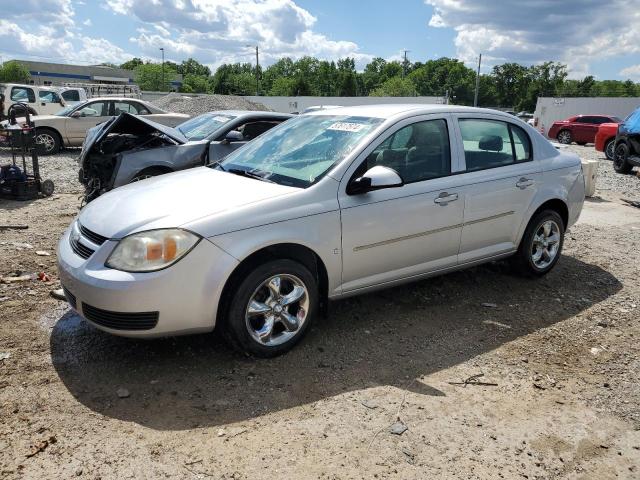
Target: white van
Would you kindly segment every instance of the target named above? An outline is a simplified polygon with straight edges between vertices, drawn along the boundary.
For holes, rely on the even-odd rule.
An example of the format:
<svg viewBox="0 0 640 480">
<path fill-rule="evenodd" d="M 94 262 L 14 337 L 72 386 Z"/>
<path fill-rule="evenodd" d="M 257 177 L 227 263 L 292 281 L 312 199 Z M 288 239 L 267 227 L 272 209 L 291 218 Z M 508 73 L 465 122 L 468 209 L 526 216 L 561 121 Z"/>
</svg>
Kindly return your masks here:
<svg viewBox="0 0 640 480">
<path fill-rule="evenodd" d="M 23 103 L 28 106 L 30 114 L 37 115 L 55 114 L 67 105 L 64 99 L 65 92 L 60 93 L 58 88 L 34 85 L 18 84 L 12 84 L 0 84 L 0 93 L 3 93 L 5 97 L 4 101 L 5 109 L 4 114 L 7 114 L 10 106 L 16 103 Z M 86 95 L 83 90 L 81 98 L 79 92 L 66 94 L 67 96 L 72 95 L 73 98 L 78 97 L 78 101 L 86 99 Z M 72 103 L 76 103 L 75 99 Z"/>
</svg>

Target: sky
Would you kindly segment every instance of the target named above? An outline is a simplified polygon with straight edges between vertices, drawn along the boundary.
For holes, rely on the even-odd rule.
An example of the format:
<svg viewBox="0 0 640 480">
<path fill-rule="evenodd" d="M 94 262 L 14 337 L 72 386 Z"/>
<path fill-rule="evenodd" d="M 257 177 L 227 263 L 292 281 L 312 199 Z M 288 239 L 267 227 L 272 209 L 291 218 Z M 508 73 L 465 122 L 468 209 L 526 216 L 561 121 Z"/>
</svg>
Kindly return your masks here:
<svg viewBox="0 0 640 480">
<path fill-rule="evenodd" d="M 549 60 L 568 64 L 570 79 L 592 75 L 598 79 L 640 80 L 640 0 L 413 0 L 18 0 L 5 3 L 0 21 L 0 55 L 3 61 L 14 58 L 78 64 L 121 63 L 135 56 L 154 61 L 160 60 L 160 46 L 165 49 L 166 59 L 177 62 L 192 57 L 214 68 L 223 63 L 254 62 L 254 51 L 250 46 L 259 45 L 262 65 L 267 65 L 286 55 L 295 58 L 305 55 L 331 60 L 353 56 L 360 71 L 374 56 L 399 61 L 406 50 L 409 61 L 424 61 L 445 56 L 458 58 L 474 69 L 479 53 L 483 58 L 483 73 L 496 64 L 512 61 L 529 65 Z"/>
</svg>

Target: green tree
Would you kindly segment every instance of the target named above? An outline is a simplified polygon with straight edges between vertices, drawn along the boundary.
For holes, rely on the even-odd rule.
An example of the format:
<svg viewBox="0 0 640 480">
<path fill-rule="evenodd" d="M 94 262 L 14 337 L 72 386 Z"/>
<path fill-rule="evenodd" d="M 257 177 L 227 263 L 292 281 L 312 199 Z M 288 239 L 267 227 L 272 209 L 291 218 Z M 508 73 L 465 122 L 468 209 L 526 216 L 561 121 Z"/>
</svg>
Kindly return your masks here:
<svg viewBox="0 0 640 480">
<path fill-rule="evenodd" d="M 496 97 L 497 102 L 496 106 L 513 108 L 520 100 L 520 96 L 527 87 L 529 79 L 527 75 L 528 71 L 527 67 L 516 63 L 507 63 L 494 66 L 492 70 L 492 76 L 494 80 Z"/>
<path fill-rule="evenodd" d="M 296 80 L 294 78 L 286 77 L 278 77 L 272 84 L 268 94 L 272 96 L 291 96 L 295 95 Z"/>
<path fill-rule="evenodd" d="M 30 76 L 29 72 L 26 67 L 16 61 L 8 61 L 3 64 L 0 68 L 0 82 L 6 82 L 25 83 L 29 80 Z"/>
<path fill-rule="evenodd" d="M 206 93 L 210 91 L 209 77 L 204 75 L 186 74 L 183 78 L 183 84 L 180 90 L 186 93 Z"/>
<path fill-rule="evenodd" d="M 187 75 L 193 75 L 209 77 L 211 74 L 210 68 L 200 63 L 196 59 L 190 58 L 178 64 L 176 69 L 178 74 Z"/>
<path fill-rule="evenodd" d="M 444 96 L 447 92 L 452 103 L 469 105 L 473 103 L 475 84 L 475 72 L 471 69 L 466 67 L 460 60 L 444 57 L 436 60 L 429 60 L 422 66 L 412 71 L 408 77 L 414 84 L 419 95 L 434 96 Z"/>
<path fill-rule="evenodd" d="M 529 67 L 527 72 L 528 84 L 526 90 L 521 93 L 520 98 L 516 105 L 516 110 L 534 111 L 538 97 L 550 96 L 554 96 L 562 93 L 567 74 L 567 66 L 558 62 L 545 62 L 541 64 Z"/>
<path fill-rule="evenodd" d="M 413 96 L 417 93 L 414 84 L 410 79 L 395 76 L 387 80 L 379 87 L 373 90 L 370 94 L 370 96 Z"/>
<path fill-rule="evenodd" d="M 144 64 L 143 60 L 137 57 L 135 57 L 130 60 L 120 65 L 120 68 L 128 70 L 134 70 L 138 67 Z"/>
<path fill-rule="evenodd" d="M 135 68 L 136 81 L 142 90 L 157 91 L 167 91 L 171 90 L 171 82 L 175 80 L 177 75 L 177 72 L 165 63 L 163 76 L 163 68 L 162 64 L 146 63 Z"/>
</svg>

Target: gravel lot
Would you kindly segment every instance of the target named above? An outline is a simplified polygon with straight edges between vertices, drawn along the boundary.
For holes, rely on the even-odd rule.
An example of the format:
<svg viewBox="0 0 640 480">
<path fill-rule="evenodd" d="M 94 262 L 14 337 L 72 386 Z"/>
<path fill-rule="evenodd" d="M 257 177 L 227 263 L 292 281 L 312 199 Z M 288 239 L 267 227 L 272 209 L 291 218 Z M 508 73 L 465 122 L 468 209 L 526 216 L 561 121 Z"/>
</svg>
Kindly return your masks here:
<svg viewBox="0 0 640 480">
<path fill-rule="evenodd" d="M 200 95 L 196 97 L 185 96 L 177 93 L 171 93 L 152 102 L 161 108 L 171 112 L 183 113 L 194 116 L 213 111 L 230 110 L 250 110 L 269 111 L 269 108 L 261 104 L 250 101 L 240 96 L 224 95 Z"/>
<path fill-rule="evenodd" d="M 77 182 L 76 151 L 41 159 L 43 175 L 57 182 L 54 197 L 31 202 L 0 201 L 0 224 L 28 223 L 28 231 L 0 231 L 0 276 L 46 272 L 52 281 L 0 282 L 0 478 L 157 478 L 274 479 L 429 478 L 640 479 L 640 342 L 640 276 L 640 210 L 622 204 L 620 197 L 640 198 L 640 178 L 615 174 L 609 161 L 600 160 L 597 197 L 586 202 L 581 221 L 567 234 L 563 258 L 551 274 L 535 282 L 514 276 L 501 264 L 492 264 L 332 304 L 329 317 L 318 322 L 303 343 L 287 355 L 273 360 L 251 360 L 232 353 L 214 334 L 142 342 L 113 337 L 93 329 L 48 295 L 56 284 L 55 243 L 78 210 L 80 187 Z M 591 147 L 571 146 L 582 157 L 604 158 Z M 496 385 L 454 384 L 480 374 L 479 381 Z"/>
</svg>

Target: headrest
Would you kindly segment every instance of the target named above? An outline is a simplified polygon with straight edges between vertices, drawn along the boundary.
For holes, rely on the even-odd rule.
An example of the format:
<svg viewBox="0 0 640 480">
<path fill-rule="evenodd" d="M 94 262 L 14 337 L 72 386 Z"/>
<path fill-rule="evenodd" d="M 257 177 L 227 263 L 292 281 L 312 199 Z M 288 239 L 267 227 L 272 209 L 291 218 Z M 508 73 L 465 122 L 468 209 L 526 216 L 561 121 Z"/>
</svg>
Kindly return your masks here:
<svg viewBox="0 0 640 480">
<path fill-rule="evenodd" d="M 493 135 L 487 135 L 482 137 L 479 141 L 479 149 L 489 151 L 493 151 L 495 152 L 502 151 L 503 147 L 503 140 L 501 136 Z"/>
</svg>

